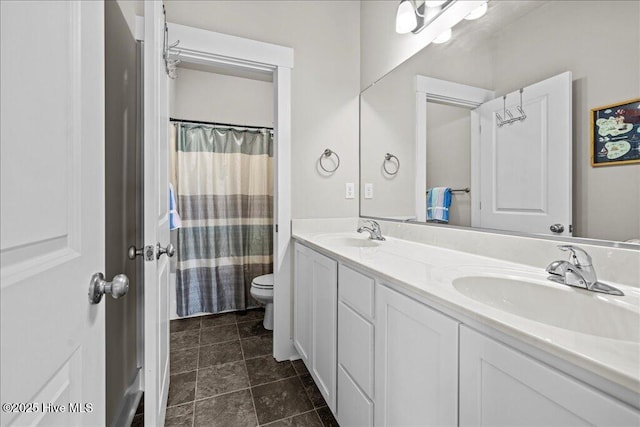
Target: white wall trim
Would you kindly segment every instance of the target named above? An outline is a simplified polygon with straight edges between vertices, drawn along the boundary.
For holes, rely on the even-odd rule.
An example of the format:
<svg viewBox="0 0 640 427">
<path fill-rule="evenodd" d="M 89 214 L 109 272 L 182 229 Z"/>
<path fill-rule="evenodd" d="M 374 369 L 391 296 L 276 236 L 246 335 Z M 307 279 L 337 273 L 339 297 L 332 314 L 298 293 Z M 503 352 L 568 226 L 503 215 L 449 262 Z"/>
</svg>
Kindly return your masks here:
<svg viewBox="0 0 640 427">
<path fill-rule="evenodd" d="M 294 54 L 292 48 L 277 45 L 229 35 L 172 23 L 168 23 L 170 43 L 179 40 L 180 42 L 176 49 L 194 52 L 206 52 L 220 57 L 240 60 L 246 63 L 263 64 L 273 67 L 280 67 L 293 68 L 293 58 Z"/>
<path fill-rule="evenodd" d="M 427 134 L 426 130 L 428 109 L 428 101 L 460 106 L 475 109 L 485 102 L 495 98 L 494 91 L 420 75 L 415 75 L 416 125 L 416 157 L 417 161 L 416 168 L 415 202 L 417 222 L 426 222 L 426 196 L 427 186 L 426 182 L 427 172 L 426 168 L 427 152 Z M 474 165 L 474 147 L 476 148 L 479 141 L 479 120 L 477 114 L 471 113 L 471 139 L 472 161 L 471 190 L 477 194 L 477 186 L 479 182 L 476 175 L 479 171 L 479 164 Z M 478 207 L 472 204 L 472 219 L 474 216 L 474 208 Z M 475 160 L 479 160 L 476 155 Z"/>
<path fill-rule="evenodd" d="M 273 356 L 279 361 L 299 358 L 292 341 L 292 310 L 291 233 L 291 70 L 293 66 L 294 50 L 291 48 L 176 24 L 168 23 L 170 43 L 181 41 L 172 53 L 182 52 L 179 57 L 184 62 L 204 64 L 233 66 L 250 70 L 267 71 L 273 73 L 274 98 L 274 135 L 275 139 L 274 162 L 275 169 L 274 182 L 274 281 L 274 338 Z M 144 20 L 140 17 L 136 17 L 136 38 L 142 40 L 141 36 L 144 32 Z M 276 224 L 279 230 L 275 234 Z"/>
</svg>

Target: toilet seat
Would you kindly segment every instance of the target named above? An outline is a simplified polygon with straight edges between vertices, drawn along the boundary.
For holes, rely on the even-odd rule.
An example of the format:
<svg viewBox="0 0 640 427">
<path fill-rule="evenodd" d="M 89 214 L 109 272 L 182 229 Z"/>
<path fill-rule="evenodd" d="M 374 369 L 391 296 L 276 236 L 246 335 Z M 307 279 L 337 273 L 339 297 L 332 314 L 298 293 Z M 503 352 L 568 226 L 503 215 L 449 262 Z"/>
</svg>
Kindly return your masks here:
<svg viewBox="0 0 640 427">
<path fill-rule="evenodd" d="M 274 286 L 274 274 L 267 274 L 265 275 L 257 276 L 252 280 L 250 292 L 253 298 L 261 304 L 265 306 L 265 313 L 263 323 L 264 328 L 268 330 L 273 330 L 273 308 Z"/>
<path fill-rule="evenodd" d="M 252 282 L 252 287 L 259 289 L 273 289 L 274 279 L 274 275 L 272 274 L 265 274 L 267 275 L 262 275 L 254 278 Z"/>
</svg>

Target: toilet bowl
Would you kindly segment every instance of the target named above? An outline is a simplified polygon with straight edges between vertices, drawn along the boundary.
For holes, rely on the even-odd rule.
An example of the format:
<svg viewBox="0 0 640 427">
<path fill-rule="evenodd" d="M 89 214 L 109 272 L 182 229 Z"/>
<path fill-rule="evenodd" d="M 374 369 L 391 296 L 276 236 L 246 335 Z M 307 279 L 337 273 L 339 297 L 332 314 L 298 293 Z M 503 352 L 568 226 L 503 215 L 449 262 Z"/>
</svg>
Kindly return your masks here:
<svg viewBox="0 0 640 427">
<path fill-rule="evenodd" d="M 265 313 L 263 323 L 264 328 L 268 330 L 273 330 L 273 297 L 274 293 L 273 289 L 274 285 L 274 274 L 267 274 L 265 275 L 257 276 L 252 281 L 250 292 L 253 298 L 261 304 L 265 306 Z"/>
</svg>

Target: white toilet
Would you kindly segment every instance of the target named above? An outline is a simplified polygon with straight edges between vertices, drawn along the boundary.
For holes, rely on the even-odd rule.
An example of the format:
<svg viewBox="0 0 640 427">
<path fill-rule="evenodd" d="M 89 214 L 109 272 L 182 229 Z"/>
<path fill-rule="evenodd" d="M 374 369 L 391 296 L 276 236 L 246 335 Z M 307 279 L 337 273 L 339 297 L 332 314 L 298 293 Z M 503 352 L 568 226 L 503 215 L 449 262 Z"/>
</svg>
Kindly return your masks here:
<svg viewBox="0 0 640 427">
<path fill-rule="evenodd" d="M 267 274 L 265 275 L 257 276 L 252 281 L 250 292 L 253 298 L 265 306 L 265 313 L 263 323 L 264 328 L 268 330 L 273 330 L 273 297 L 274 293 L 273 289 L 274 285 L 274 274 Z"/>
</svg>

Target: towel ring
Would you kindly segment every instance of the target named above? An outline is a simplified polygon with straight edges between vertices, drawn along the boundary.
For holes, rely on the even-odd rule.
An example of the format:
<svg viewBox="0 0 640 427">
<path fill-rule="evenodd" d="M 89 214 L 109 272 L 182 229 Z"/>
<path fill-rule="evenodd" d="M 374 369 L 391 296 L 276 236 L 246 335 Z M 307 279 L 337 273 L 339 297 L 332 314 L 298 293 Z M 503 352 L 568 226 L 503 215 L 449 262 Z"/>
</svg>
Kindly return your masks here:
<svg viewBox="0 0 640 427">
<path fill-rule="evenodd" d="M 324 171 L 328 173 L 332 173 L 336 171 L 339 168 L 340 164 L 340 159 L 337 153 L 327 148 L 320 157 L 319 160 L 320 166 Z M 332 169 L 328 169 L 324 167 L 323 163 L 323 159 L 326 158 L 330 157 L 331 155 L 335 155 L 337 162 L 336 166 Z"/>
<path fill-rule="evenodd" d="M 383 162 L 383 168 L 386 173 L 390 175 L 396 175 L 398 172 L 400 167 L 400 163 L 398 158 L 394 155 L 389 153 L 386 153 L 385 158 Z M 387 162 L 391 161 L 392 158 L 395 159 L 397 165 L 395 171 L 389 171 L 387 168 Z"/>
</svg>

